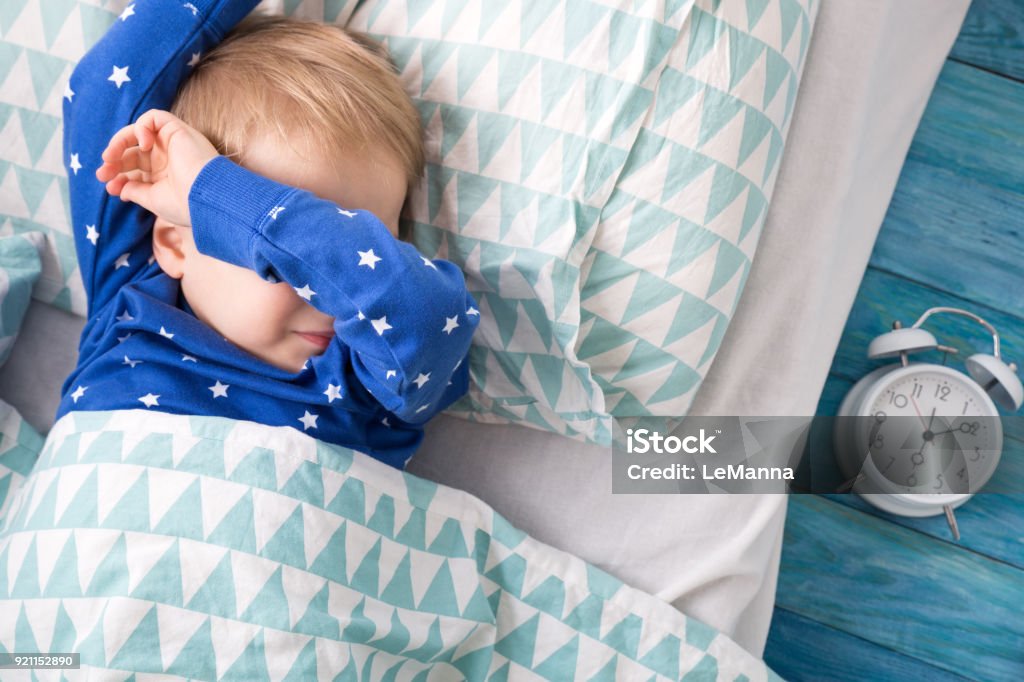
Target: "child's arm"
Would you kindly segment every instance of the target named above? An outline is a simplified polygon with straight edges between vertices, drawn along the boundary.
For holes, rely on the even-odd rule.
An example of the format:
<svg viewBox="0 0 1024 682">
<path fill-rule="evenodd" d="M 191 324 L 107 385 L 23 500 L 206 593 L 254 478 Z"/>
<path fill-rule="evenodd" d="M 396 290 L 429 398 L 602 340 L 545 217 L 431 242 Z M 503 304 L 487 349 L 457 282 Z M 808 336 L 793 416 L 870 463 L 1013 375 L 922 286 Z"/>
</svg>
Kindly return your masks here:
<svg viewBox="0 0 1024 682">
<path fill-rule="evenodd" d="M 114 135 L 102 155 L 106 163 L 96 175 L 107 181 L 106 190 L 182 226 L 192 227 L 195 244 L 201 253 L 256 272 L 265 280 L 289 282 L 300 296 L 335 319 L 335 332 L 352 354 L 345 359 L 373 398 L 401 420 L 421 424 L 464 393 L 469 370 L 463 363 L 480 316 L 459 269 L 447 260 L 426 260 L 412 245 L 396 240 L 377 217 L 364 210 L 347 210 L 304 190 L 284 185 L 248 170 L 217 154 L 204 136 L 168 112 L 152 109 Z M 128 178 L 142 165 L 160 171 L 145 177 Z M 339 382 L 341 366 L 320 380 Z"/>
<path fill-rule="evenodd" d="M 345 209 L 310 192 L 274 182 L 218 155 L 200 170 L 187 198 L 195 245 L 202 253 L 257 272 L 263 279 L 286 281 L 316 308 L 335 317 L 336 336 L 352 349 L 351 364 L 360 381 L 387 410 L 405 422 L 422 423 L 458 396 L 446 386 L 451 379 L 462 394 L 467 368 L 462 366 L 479 319 L 476 303 L 466 289 L 462 272 L 450 261 L 425 259 L 413 246 L 395 239 L 379 219 L 367 211 Z"/>
<path fill-rule="evenodd" d="M 152 255 L 150 235 L 155 216 L 143 208 L 110 195 L 94 175 L 102 163 L 101 154 L 113 134 L 149 108 L 169 108 L 180 84 L 187 77 L 198 57 L 219 43 L 227 33 L 258 4 L 258 0 L 147 0 L 129 5 L 95 46 L 84 56 L 72 73 L 63 102 L 64 132 L 64 158 L 68 169 L 72 223 L 81 274 L 87 295 L 89 319 L 111 299 L 123 285 L 133 280 L 146 268 Z"/>
</svg>

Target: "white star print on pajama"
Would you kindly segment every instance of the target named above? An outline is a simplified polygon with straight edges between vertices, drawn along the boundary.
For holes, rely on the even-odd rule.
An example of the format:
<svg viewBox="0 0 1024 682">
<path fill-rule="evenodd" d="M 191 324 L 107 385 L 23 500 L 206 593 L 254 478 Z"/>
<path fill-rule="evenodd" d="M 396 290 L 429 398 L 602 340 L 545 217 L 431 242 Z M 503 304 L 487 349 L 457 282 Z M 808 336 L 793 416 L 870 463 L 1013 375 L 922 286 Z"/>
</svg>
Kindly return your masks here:
<svg viewBox="0 0 1024 682">
<path fill-rule="evenodd" d="M 115 83 L 118 89 L 120 89 L 124 83 L 132 80 L 128 75 L 128 66 L 123 67 L 113 66 L 113 72 L 107 79 Z"/>
<path fill-rule="evenodd" d="M 324 393 L 327 397 L 329 403 L 333 403 L 334 399 L 340 399 L 342 396 L 340 390 L 340 386 L 332 384 L 328 384 L 328 386 Z"/>
<path fill-rule="evenodd" d="M 219 40 L 258 4 L 257 0 L 236 0 L 199 9 L 194 4 L 131 2 L 73 71 L 62 97 L 72 220 L 89 309 L 77 366 L 65 382 L 57 418 L 72 410 L 148 410 L 230 417 L 297 429 L 317 439 L 360 449 L 393 466 L 403 467 L 422 437 L 423 423 L 467 392 L 469 363 L 463 363 L 480 316 L 460 270 L 447 260 L 426 258 L 411 245 L 395 239 L 375 215 L 328 202 L 303 189 L 276 183 L 219 156 L 205 165 L 188 195 L 196 247 L 204 254 L 253 271 L 269 282 L 287 282 L 304 302 L 335 318 L 335 336 L 324 351 L 310 357 L 297 372 L 275 367 L 246 352 L 200 320 L 182 294 L 179 282 L 163 273 L 151 252 L 152 215 L 130 202 L 112 201 L 94 174 L 110 136 L 150 108 L 169 109 L 179 86 Z"/>
<path fill-rule="evenodd" d="M 373 249 L 370 249 L 366 251 L 357 251 L 360 257 L 359 264 L 361 266 L 368 266 L 371 270 L 375 269 L 377 263 L 382 260 L 374 254 Z"/>
</svg>

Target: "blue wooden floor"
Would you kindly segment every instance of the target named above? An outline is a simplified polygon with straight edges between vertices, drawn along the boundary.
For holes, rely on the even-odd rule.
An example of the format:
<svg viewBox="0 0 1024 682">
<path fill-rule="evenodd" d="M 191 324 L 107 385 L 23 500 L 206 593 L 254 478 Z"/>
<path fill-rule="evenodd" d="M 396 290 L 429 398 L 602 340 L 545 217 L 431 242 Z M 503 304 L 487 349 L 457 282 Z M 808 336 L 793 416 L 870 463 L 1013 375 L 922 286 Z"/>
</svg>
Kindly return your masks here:
<svg viewBox="0 0 1024 682">
<path fill-rule="evenodd" d="M 790 499 L 774 617 L 764 657 L 776 672 L 789 680 L 1024 680 L 1024 416 L 1005 418 L 1007 446 L 997 476 L 1004 494 L 980 494 L 956 511 L 962 538 L 954 543 L 944 518 L 908 519 L 888 515 L 849 495 L 793 495 Z M 957 42 L 944 67 L 915 138 L 840 343 L 817 412 L 832 415 L 855 380 L 882 363 L 865 358 L 867 343 L 898 319 L 909 325 L 931 305 L 952 305 L 976 312 L 1000 330 L 1005 356 L 1024 368 L 1024 3 L 1020 0 L 974 0 Z M 970 352 L 990 352 L 990 341 L 970 324 L 938 319 L 932 328 L 941 341 Z"/>
</svg>

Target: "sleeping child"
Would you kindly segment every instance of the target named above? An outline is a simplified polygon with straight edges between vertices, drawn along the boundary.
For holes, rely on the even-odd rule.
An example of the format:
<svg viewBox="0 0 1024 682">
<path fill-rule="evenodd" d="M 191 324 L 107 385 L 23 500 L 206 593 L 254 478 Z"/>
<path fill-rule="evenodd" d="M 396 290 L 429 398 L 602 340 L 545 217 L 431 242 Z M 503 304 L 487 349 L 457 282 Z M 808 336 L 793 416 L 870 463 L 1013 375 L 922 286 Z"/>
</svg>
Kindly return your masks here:
<svg viewBox="0 0 1024 682">
<path fill-rule="evenodd" d="M 89 308 L 76 367 L 64 383 L 56 419 L 74 410 L 136 409 L 219 416 L 295 428 L 319 439 L 358 450 L 402 469 L 422 439 L 424 423 L 467 391 L 467 352 L 480 317 L 460 270 L 447 260 L 423 258 L 413 246 L 397 239 L 399 215 L 409 186 L 425 164 L 419 117 L 381 47 L 364 37 L 333 25 L 254 15 L 241 21 L 258 3 L 254 0 L 149 0 L 130 4 L 73 72 L 64 97 L 64 149 L 69 171 L 72 225 Z"/>
</svg>

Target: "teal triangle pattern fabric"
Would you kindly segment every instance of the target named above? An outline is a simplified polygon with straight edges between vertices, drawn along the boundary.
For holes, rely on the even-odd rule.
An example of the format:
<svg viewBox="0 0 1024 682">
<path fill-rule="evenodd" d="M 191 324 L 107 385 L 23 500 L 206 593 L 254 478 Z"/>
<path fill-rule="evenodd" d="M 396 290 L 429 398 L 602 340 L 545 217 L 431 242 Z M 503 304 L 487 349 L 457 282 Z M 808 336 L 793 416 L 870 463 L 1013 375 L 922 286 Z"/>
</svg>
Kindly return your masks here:
<svg viewBox="0 0 1024 682">
<path fill-rule="evenodd" d="M 602 444 L 611 443 L 611 419 L 685 415 L 722 342 L 748 277 L 779 165 L 819 0 L 673 0 L 667 3 L 619 0 L 265 0 L 262 11 L 343 24 L 372 36 L 389 50 L 424 125 L 428 159 L 423 181 L 410 192 L 402 233 L 428 256 L 448 258 L 464 269 L 471 294 L 480 302 L 481 322 L 470 357 L 471 391 L 448 412 L 475 421 L 520 424 Z M 34 297 L 82 315 L 86 305 L 76 267 L 61 138 L 60 104 L 70 71 L 129 1 L 13 0 L 0 9 L 0 235 L 42 230 L 47 236 L 43 272 Z"/>
<path fill-rule="evenodd" d="M 132 410 L 112 412 L 73 412 L 60 419 L 43 442 L 36 433 L 24 436 L 10 411 L 0 423 L 5 440 L 11 433 L 20 445 L 0 452 L 0 470 L 19 477 L 0 507 L 0 652 L 78 652 L 84 677 L 108 679 L 377 680 L 680 680 L 684 679 L 779 680 L 772 671 L 721 633 L 573 556 L 532 539 L 471 495 L 399 471 L 363 454 L 319 442 L 295 430 L 224 419 Z M 252 477 L 238 460 L 259 449 L 273 472 L 289 472 L 306 465 L 320 475 Z M 196 451 L 221 466 L 204 466 Z"/>
<path fill-rule="evenodd" d="M 38 231 L 0 238 L 0 367 L 7 361 L 18 335 L 23 317 L 28 308 L 35 285 L 41 274 L 41 253 L 45 246 L 45 235 Z"/>
</svg>

